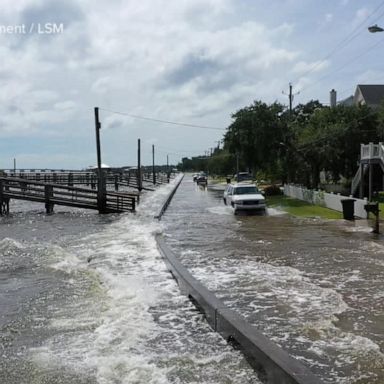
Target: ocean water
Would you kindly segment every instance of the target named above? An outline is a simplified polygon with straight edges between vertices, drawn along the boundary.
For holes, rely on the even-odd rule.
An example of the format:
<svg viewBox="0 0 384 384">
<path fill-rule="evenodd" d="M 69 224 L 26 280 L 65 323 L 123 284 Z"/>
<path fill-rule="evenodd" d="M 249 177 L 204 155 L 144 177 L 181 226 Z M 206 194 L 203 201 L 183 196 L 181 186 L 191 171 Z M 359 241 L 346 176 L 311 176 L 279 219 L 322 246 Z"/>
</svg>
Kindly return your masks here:
<svg viewBox="0 0 384 384">
<path fill-rule="evenodd" d="M 99 215 L 95 212 L 55 206 L 55 214 L 47 216 L 42 205 L 19 201 L 11 202 L 11 215 L 0 219 L 0 383 L 9 384 L 141 383 L 259 383 L 257 376 L 239 352 L 234 350 L 217 334 L 210 329 L 203 317 L 180 291 L 164 263 L 156 247 L 155 234 L 165 232 L 164 224 L 152 219 L 172 186 L 166 185 L 144 196 L 136 214 L 112 215 Z"/>
</svg>

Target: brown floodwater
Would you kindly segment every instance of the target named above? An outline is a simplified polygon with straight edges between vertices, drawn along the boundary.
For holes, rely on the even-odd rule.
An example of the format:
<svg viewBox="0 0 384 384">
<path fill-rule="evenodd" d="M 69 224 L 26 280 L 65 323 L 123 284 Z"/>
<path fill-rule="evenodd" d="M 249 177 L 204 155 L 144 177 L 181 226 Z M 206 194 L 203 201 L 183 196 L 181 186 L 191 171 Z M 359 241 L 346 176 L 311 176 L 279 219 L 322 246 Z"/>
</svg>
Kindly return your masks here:
<svg viewBox="0 0 384 384">
<path fill-rule="evenodd" d="M 306 365 L 325 382 L 371 384 L 384 383 L 384 247 L 383 236 L 373 234 L 365 221 L 324 220 L 317 218 L 295 218 L 275 209 L 268 209 L 267 215 L 234 215 L 232 209 L 223 204 L 221 190 L 199 188 L 187 175 L 162 220 L 168 243 L 194 276 L 261 331 Z"/>
</svg>

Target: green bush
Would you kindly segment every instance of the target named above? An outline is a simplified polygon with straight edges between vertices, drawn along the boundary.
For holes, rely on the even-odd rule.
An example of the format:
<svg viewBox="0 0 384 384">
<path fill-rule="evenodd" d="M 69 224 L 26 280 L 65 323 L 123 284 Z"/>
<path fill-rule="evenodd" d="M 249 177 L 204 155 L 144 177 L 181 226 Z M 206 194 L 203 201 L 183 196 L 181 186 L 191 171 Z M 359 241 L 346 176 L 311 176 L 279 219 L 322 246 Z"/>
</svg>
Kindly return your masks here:
<svg viewBox="0 0 384 384">
<path fill-rule="evenodd" d="M 375 201 L 380 202 L 378 203 L 383 203 L 384 201 L 384 192 L 382 191 L 378 192 L 375 192 L 373 195 L 372 200 Z"/>
<path fill-rule="evenodd" d="M 275 185 L 271 185 L 264 188 L 264 192 L 265 196 L 271 196 L 282 195 L 283 193 L 280 188 L 279 186 Z"/>
</svg>

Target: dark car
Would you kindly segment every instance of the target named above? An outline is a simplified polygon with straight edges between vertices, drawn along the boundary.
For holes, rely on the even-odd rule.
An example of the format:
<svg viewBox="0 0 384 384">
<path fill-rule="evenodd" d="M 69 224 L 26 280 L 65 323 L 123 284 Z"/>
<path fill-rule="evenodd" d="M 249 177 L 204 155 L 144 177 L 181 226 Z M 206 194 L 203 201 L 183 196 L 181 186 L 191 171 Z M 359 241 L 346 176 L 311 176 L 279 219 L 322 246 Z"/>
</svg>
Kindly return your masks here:
<svg viewBox="0 0 384 384">
<path fill-rule="evenodd" d="M 234 174 L 234 176 L 233 177 L 236 182 L 247 181 L 252 181 L 253 179 L 253 177 L 251 173 L 247 172 L 239 172 L 238 174 Z"/>
<path fill-rule="evenodd" d="M 199 184 L 205 184 L 206 186 L 207 182 L 207 176 L 204 172 L 200 172 L 196 179 L 196 183 Z"/>
</svg>

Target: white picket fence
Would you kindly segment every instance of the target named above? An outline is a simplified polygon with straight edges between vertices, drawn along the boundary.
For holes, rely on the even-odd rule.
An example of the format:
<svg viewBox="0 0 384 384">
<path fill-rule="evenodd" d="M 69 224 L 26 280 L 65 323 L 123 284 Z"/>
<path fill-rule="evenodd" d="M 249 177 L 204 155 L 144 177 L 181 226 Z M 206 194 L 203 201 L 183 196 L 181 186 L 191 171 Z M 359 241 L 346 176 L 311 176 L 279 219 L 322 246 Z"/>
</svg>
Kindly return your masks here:
<svg viewBox="0 0 384 384">
<path fill-rule="evenodd" d="M 317 205 L 321 206 L 341 212 L 343 211 L 342 206 L 341 200 L 351 198 L 353 197 L 344 196 L 339 194 L 329 193 L 323 191 L 311 190 L 304 187 L 292 185 L 293 184 L 284 184 L 284 195 L 301 200 Z M 363 206 L 368 203 L 367 198 L 362 199 L 352 198 L 355 200 L 354 205 L 354 213 L 355 217 L 366 219 L 369 216 Z"/>
</svg>

